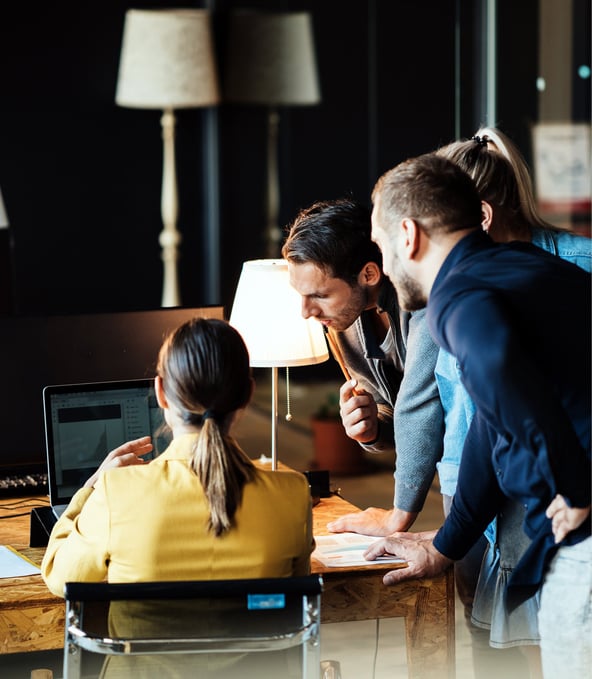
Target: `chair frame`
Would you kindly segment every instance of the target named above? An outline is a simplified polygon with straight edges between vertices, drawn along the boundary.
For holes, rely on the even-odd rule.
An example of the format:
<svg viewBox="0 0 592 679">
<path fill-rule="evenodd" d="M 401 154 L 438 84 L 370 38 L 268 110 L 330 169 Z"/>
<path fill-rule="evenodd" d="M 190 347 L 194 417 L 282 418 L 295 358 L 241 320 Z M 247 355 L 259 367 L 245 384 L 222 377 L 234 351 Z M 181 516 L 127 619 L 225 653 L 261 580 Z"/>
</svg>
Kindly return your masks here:
<svg viewBox="0 0 592 679">
<path fill-rule="evenodd" d="M 303 677 L 309 679 L 320 677 L 320 611 L 323 582 L 321 574 L 300 577 L 227 580 L 126 583 L 92 583 L 70 582 L 65 584 L 66 617 L 64 655 L 64 679 L 79 679 L 81 671 L 82 650 L 102 655 L 127 655 L 227 653 L 276 651 L 301 646 Z M 279 595 L 302 595 L 302 616 L 298 625 L 280 633 L 269 633 L 250 636 L 246 634 L 221 637 L 212 636 L 180 638 L 112 638 L 93 635 L 83 629 L 85 604 L 90 602 L 182 600 L 198 599 L 225 599 L 251 595 Z"/>
</svg>

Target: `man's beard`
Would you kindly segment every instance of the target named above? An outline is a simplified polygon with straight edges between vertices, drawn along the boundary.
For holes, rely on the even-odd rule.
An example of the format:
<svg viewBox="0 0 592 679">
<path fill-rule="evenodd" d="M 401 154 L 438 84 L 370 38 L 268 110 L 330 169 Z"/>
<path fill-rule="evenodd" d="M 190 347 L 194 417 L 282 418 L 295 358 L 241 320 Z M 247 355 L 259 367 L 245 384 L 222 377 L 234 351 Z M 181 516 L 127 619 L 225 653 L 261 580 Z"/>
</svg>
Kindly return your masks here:
<svg viewBox="0 0 592 679">
<path fill-rule="evenodd" d="M 368 290 L 363 286 L 356 284 L 352 290 L 352 294 L 346 306 L 340 309 L 339 313 L 330 319 L 334 330 L 341 332 L 350 327 L 359 317 L 363 311 L 367 308 L 369 296 Z"/>
<path fill-rule="evenodd" d="M 398 258 L 395 264 L 396 276 L 393 280 L 393 284 L 396 290 L 399 304 L 401 308 L 407 311 L 414 311 L 425 308 L 427 301 L 425 295 L 418 282 L 406 273 L 402 267 Z"/>
</svg>

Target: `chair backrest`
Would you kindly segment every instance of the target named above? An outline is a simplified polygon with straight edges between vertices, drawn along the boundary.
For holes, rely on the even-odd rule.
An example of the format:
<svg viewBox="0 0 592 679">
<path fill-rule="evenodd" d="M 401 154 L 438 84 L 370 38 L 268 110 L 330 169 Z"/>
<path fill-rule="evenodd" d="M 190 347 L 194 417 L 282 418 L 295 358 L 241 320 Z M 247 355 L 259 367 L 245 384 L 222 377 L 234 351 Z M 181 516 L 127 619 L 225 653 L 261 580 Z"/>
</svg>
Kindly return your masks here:
<svg viewBox="0 0 592 679">
<path fill-rule="evenodd" d="M 261 579 L 124 583 L 67 583 L 65 588 L 66 616 L 64 659 L 64 679 L 77 679 L 92 676 L 96 667 L 102 677 L 141 677 L 163 679 L 167 677 L 267 678 L 318 678 L 320 674 L 320 610 L 323 581 L 319 574 L 301 577 Z"/>
</svg>

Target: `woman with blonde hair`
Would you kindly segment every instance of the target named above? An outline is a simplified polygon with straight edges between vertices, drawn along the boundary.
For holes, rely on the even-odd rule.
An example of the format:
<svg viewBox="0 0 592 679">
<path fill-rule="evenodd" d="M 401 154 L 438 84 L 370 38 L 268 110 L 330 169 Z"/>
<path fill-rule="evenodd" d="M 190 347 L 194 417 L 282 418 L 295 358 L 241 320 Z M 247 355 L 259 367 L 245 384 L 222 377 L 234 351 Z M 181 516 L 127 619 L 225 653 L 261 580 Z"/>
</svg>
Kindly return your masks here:
<svg viewBox="0 0 592 679">
<path fill-rule="evenodd" d="M 302 474 L 290 471 L 273 472 L 256 467 L 229 432 L 236 417 L 249 403 L 253 388 L 247 349 L 239 332 L 222 320 L 196 318 L 181 325 L 166 338 L 160 351 L 154 389 L 174 438 L 166 451 L 147 463 L 142 457 L 153 449 L 149 436 L 126 443 L 110 453 L 99 469 L 75 495 L 53 529 L 42 565 L 42 574 L 49 589 L 62 597 L 65 581 L 100 581 L 119 582 L 284 577 L 308 574 L 313 546 L 311 500 L 308 482 Z"/>
<path fill-rule="evenodd" d="M 529 242 L 570 261 L 590 272 L 592 265 L 592 245 L 589 238 L 554 226 L 541 217 L 538 211 L 529 169 L 520 151 L 510 138 L 497 128 L 481 127 L 471 139 L 453 142 L 439 149 L 435 152 L 451 160 L 471 176 L 476 185 L 482 200 L 483 219 L 482 226 L 495 242 L 523 241 Z"/>
</svg>

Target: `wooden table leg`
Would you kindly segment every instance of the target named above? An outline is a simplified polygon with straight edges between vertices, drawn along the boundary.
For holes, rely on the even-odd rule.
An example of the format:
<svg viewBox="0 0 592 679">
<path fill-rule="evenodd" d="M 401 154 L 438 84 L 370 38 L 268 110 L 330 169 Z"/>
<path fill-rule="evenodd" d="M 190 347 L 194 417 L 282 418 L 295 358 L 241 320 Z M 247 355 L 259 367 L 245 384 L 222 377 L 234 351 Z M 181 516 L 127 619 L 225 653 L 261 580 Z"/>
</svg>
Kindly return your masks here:
<svg viewBox="0 0 592 679">
<path fill-rule="evenodd" d="M 446 573 L 433 579 L 411 580 L 389 587 L 382 583 L 383 572 L 367 571 L 350 572 L 345 576 L 338 573 L 324 573 L 324 588 L 321 607 L 321 622 L 327 623 L 403 617 L 405 621 L 407 658 L 409 679 L 455 679 L 455 598 L 453 569 L 449 569 Z"/>
<path fill-rule="evenodd" d="M 409 607 L 405 620 L 407 657 L 409 679 L 455 679 L 455 597 L 453 569 L 448 569 L 444 576 L 436 579 L 416 581 L 417 587 L 414 605 Z"/>
</svg>

